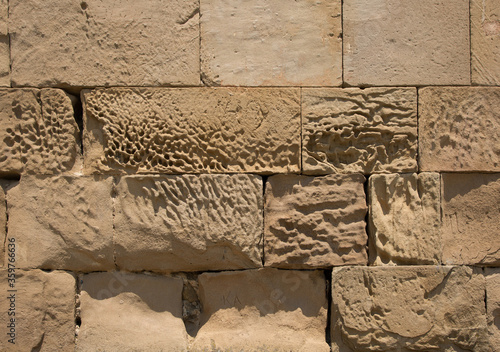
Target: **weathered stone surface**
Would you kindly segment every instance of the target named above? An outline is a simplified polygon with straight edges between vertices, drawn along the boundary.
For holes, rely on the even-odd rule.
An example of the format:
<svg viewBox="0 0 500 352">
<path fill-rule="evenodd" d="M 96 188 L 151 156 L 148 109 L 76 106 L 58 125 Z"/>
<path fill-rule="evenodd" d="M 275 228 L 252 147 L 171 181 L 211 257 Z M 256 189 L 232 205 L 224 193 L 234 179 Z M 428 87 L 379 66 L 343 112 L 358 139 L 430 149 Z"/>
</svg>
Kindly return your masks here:
<svg viewBox="0 0 500 352">
<path fill-rule="evenodd" d="M 10 50 L 9 45 L 8 22 L 8 11 L 9 5 L 8 0 L 0 0 L 0 86 L 10 87 Z"/>
<path fill-rule="evenodd" d="M 340 86 L 342 82 L 342 47 L 341 0 L 319 1 L 300 0 L 293 2 L 282 0 L 267 1 L 263 0 L 253 0 L 235 3 L 227 0 L 201 0 L 201 63 L 203 79 L 208 84 L 255 86 L 287 86 L 291 85 L 310 86 Z"/>
<path fill-rule="evenodd" d="M 333 303 L 332 308 L 332 348 L 333 352 L 396 351 L 488 351 L 488 341 L 484 302 L 485 284 L 483 276 L 471 268 L 465 267 L 414 266 L 410 267 L 360 267 L 334 268 L 332 280 Z"/>
<path fill-rule="evenodd" d="M 469 0 L 444 1 L 426 0 L 351 0 L 344 2 L 343 11 L 344 47 L 344 81 L 350 85 L 421 85 L 470 84 L 469 10 Z"/>
<path fill-rule="evenodd" d="M 365 217 L 367 209 L 363 184 L 366 179 L 360 173 L 351 175 L 332 175 L 321 177 L 312 177 L 293 175 L 277 175 L 269 178 L 266 186 L 265 221 L 265 265 L 274 267 L 302 269 L 328 267 L 335 265 L 356 264 L 367 264 L 366 244 L 367 240 Z"/>
<path fill-rule="evenodd" d="M 7 269 L 2 269 L 0 273 L 0 287 L 3 296 L 0 302 L 0 333 L 2 337 L 0 341 L 0 351 L 74 351 L 75 321 L 75 303 L 76 283 L 75 278 L 71 273 L 57 271 L 45 272 L 38 270 L 25 271 L 16 269 L 15 292 L 7 292 L 11 289 Z M 15 344 L 9 343 L 10 327 L 7 326 L 11 318 L 15 318 Z M 9 309 L 13 308 L 9 295 L 15 294 L 15 310 L 11 310 L 15 315 L 8 315 Z"/>
<path fill-rule="evenodd" d="M 82 324 L 78 333 L 76 351 L 187 351 L 187 334 L 182 319 L 182 279 L 141 274 L 128 274 L 117 272 L 83 274 L 81 281 L 80 308 Z"/>
<path fill-rule="evenodd" d="M 421 171 L 500 171 L 500 113 L 498 107 L 500 103 L 500 88 L 468 87 L 428 87 L 419 90 L 419 163 Z"/>
<path fill-rule="evenodd" d="M 60 269 L 82 271 L 107 270 L 114 268 L 112 243 L 113 231 L 112 197 L 112 178 L 102 179 L 94 177 L 61 176 L 55 177 L 23 176 L 19 184 L 7 192 L 9 219 L 8 238 L 15 238 L 17 245 L 17 266 L 23 268 Z"/>
<path fill-rule="evenodd" d="M 491 351 L 496 352 L 500 345 L 500 268 L 485 268 L 486 290 L 486 295 L 487 319 Z"/>
<path fill-rule="evenodd" d="M 444 174 L 442 176 L 442 213 L 443 223 L 442 230 L 443 252 L 443 264 L 463 264 L 500 265 L 500 173 L 494 174 Z"/>
<path fill-rule="evenodd" d="M 322 271 L 288 271 L 266 268 L 266 269 L 216 273 L 204 273 L 199 276 L 200 298 L 202 305 L 202 326 L 197 335 L 193 345 L 194 351 L 212 348 L 212 350 L 253 351 L 329 351 L 325 336 L 327 317 L 327 301 L 325 293 L 325 279 Z"/>
<path fill-rule="evenodd" d="M 199 4 L 198 0 L 175 0 L 166 2 L 161 0 L 138 1 L 132 0 L 113 0 L 109 1 L 91 0 L 80 1 L 72 0 L 10 0 L 9 30 L 11 41 L 12 73 L 13 86 L 101 86 L 114 85 L 154 86 L 170 84 L 181 85 L 199 85 Z"/>
<path fill-rule="evenodd" d="M 398 265 L 413 264 L 439 264 L 441 260 L 441 242 L 440 229 L 441 225 L 440 192 L 440 176 L 436 173 L 426 173 L 416 174 L 407 174 L 372 175 L 369 180 L 369 201 L 370 215 L 368 228 L 370 237 L 370 262 L 377 264 L 394 264 Z"/>
<path fill-rule="evenodd" d="M 299 172 L 300 122 L 299 89 L 252 89 L 230 88 L 142 89 L 118 89 L 100 89 L 84 92 L 84 96 L 86 168 L 87 172 L 111 172 L 214 173 L 255 172 L 262 173 Z"/>
<path fill-rule="evenodd" d="M 252 268 L 261 267 L 263 210 L 262 181 L 259 176 L 239 174 L 241 175 L 190 175 L 168 176 L 130 176 L 122 177 L 117 186 L 115 224 L 116 234 L 115 239 L 116 262 L 120 268 L 132 271 L 150 270 L 159 271 L 195 271 Z"/>
<path fill-rule="evenodd" d="M 367 174 L 379 172 L 411 172 L 417 170 L 416 154 L 417 148 L 417 97 L 415 88 L 371 88 L 367 89 L 304 89 L 302 94 L 303 130 L 303 173 L 310 174 L 343 173 L 359 172 Z"/>
</svg>

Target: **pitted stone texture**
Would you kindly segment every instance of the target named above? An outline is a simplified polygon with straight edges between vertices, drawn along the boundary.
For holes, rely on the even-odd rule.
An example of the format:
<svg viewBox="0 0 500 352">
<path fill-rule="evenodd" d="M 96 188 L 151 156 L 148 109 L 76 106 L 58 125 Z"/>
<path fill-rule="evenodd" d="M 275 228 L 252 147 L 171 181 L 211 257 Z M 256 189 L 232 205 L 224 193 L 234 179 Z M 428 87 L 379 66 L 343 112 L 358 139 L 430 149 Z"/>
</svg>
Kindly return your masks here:
<svg viewBox="0 0 500 352">
<path fill-rule="evenodd" d="M 410 266 L 406 267 L 364 267 L 334 268 L 332 280 L 333 303 L 332 308 L 332 352 L 357 352 L 380 351 L 386 352 L 405 351 L 470 351 L 485 352 L 489 351 L 484 301 L 485 283 L 483 276 L 471 268 L 465 267 Z"/>
<path fill-rule="evenodd" d="M 16 269 L 15 292 L 8 292 L 11 288 L 7 279 L 8 271 L 4 268 L 0 273 L 0 288 L 3 294 L 0 303 L 0 333 L 2 337 L 0 341 L 0 351 L 60 351 L 67 352 L 74 351 L 75 321 L 75 304 L 76 282 L 75 278 L 71 273 L 57 271 L 45 272 L 38 270 L 25 271 Z M 15 318 L 15 344 L 8 343 L 10 336 L 6 334 L 11 330 L 7 326 L 11 318 Z M 11 294 L 15 294 L 15 316 L 9 316 L 8 312 L 10 308 L 10 299 L 6 298 Z"/>
<path fill-rule="evenodd" d="M 356 86 L 375 85 L 390 86 L 407 85 L 470 85 L 469 7 L 469 0 L 444 1 L 426 0 L 350 0 L 343 3 L 344 53 L 344 80 L 347 84 Z"/>
<path fill-rule="evenodd" d="M 10 50 L 9 45 L 8 22 L 8 11 L 9 5 L 8 0 L 0 0 L 0 86 L 10 87 Z"/>
<path fill-rule="evenodd" d="M 299 89 L 253 89 L 231 88 L 141 89 L 100 89 L 84 92 L 84 98 L 86 167 L 86 172 L 171 173 L 238 173 L 242 172 L 273 173 L 298 172 L 300 147 L 300 116 Z"/>
<path fill-rule="evenodd" d="M 262 181 L 259 176 L 239 174 L 241 175 L 191 175 L 169 176 L 130 176 L 122 177 L 117 186 L 115 225 L 116 233 L 115 240 L 116 261 L 119 268 L 131 271 L 151 270 L 168 272 L 175 271 L 194 271 L 254 268 L 262 266 L 261 258 L 262 248 L 262 210 L 263 204 Z"/>
<path fill-rule="evenodd" d="M 370 262 L 380 265 L 385 264 L 399 265 L 416 264 L 439 264 L 441 260 L 441 243 L 440 228 L 441 224 L 440 201 L 440 176 L 436 173 L 423 173 L 417 174 L 408 174 L 372 175 L 369 180 L 369 194 L 370 218 L 368 227 L 370 238 Z"/>
<path fill-rule="evenodd" d="M 266 186 L 265 223 L 265 266 L 293 269 L 324 268 L 335 265 L 358 264 L 367 264 L 366 244 L 367 240 L 365 217 L 367 210 L 363 183 L 366 179 L 360 173 L 351 175 L 332 175 L 321 177 L 312 177 L 293 175 L 278 175 L 270 177 Z"/>
<path fill-rule="evenodd" d="M 67 86 L 155 86 L 171 84 L 180 85 L 199 85 L 199 0 L 175 0 L 171 1 L 153 0 L 142 1 L 128 0 L 112 0 L 108 1 L 92 0 L 10 0 L 9 28 L 11 44 L 12 72 L 12 81 L 14 86 L 62 87 Z"/>
<path fill-rule="evenodd" d="M 419 163 L 421 171 L 500 171 L 500 112 L 498 108 L 500 104 L 500 88 L 478 87 L 428 87 L 419 90 Z"/>
<path fill-rule="evenodd" d="M 17 245 L 17 266 L 23 268 L 60 269 L 82 271 L 108 270 L 114 268 L 112 242 L 113 232 L 112 178 L 102 179 L 94 177 L 61 176 L 55 177 L 23 176 L 19 184 L 7 192 L 9 219 L 8 238 L 15 238 Z"/>
<path fill-rule="evenodd" d="M 443 252 L 443 263 L 452 265 L 470 264 L 489 265 L 496 266 L 500 265 L 500 173 L 494 174 L 442 174 L 442 213 L 443 223 L 442 230 Z"/>
<path fill-rule="evenodd" d="M 327 320 L 327 299 L 325 293 L 325 279 L 322 271 L 297 271 L 266 268 L 266 269 L 216 273 L 204 273 L 199 276 L 200 298 L 202 305 L 201 327 L 192 346 L 194 351 L 204 350 L 243 351 L 330 351 L 325 339 L 325 332 Z"/>
<path fill-rule="evenodd" d="M 229 0 L 201 0 L 201 58 L 202 76 L 205 83 L 219 85 L 264 86 L 340 86 L 342 82 L 342 47 L 341 0 L 322 0 L 318 1 L 300 0 L 292 2 L 285 0 L 255 0 L 234 2 Z"/>
<path fill-rule="evenodd" d="M 417 170 L 416 154 L 417 150 L 417 97 L 415 88 L 370 88 L 365 90 L 357 89 L 304 89 L 302 94 L 303 132 L 303 172 L 307 174 L 346 173 L 360 172 L 366 174 L 382 172 L 411 172 Z"/>
<path fill-rule="evenodd" d="M 82 324 L 78 333 L 76 351 L 187 351 L 187 334 L 182 319 L 182 292 L 183 284 L 182 279 L 141 274 L 128 274 L 117 272 L 83 274 L 81 281 L 80 309 Z"/>
<path fill-rule="evenodd" d="M 486 296 L 487 318 L 489 333 L 489 338 L 492 352 L 497 352 L 500 345 L 500 268 L 485 268 L 486 290 Z"/>
</svg>

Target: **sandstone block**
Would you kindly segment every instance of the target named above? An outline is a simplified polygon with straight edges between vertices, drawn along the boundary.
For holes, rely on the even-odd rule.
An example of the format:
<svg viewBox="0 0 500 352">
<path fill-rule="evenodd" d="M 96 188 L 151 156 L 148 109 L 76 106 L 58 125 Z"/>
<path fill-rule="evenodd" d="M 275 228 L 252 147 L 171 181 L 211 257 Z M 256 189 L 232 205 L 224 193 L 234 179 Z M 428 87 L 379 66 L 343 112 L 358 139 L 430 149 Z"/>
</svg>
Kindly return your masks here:
<svg viewBox="0 0 500 352">
<path fill-rule="evenodd" d="M 8 0 L 0 0 L 0 86 L 10 87 L 10 51 L 9 44 L 8 21 L 8 11 L 9 5 Z"/>
<path fill-rule="evenodd" d="M 175 0 L 166 2 L 161 0 L 138 1 L 130 0 L 113 0 L 109 1 L 91 0 L 80 1 L 72 0 L 10 0 L 9 29 L 11 41 L 12 81 L 14 86 L 119 86 L 123 85 L 140 86 L 154 86 L 171 84 L 180 85 L 199 85 L 199 2 L 195 0 Z"/>
<path fill-rule="evenodd" d="M 265 243 L 265 266 L 301 269 L 328 267 L 335 265 L 356 264 L 367 264 L 365 218 L 367 209 L 363 185 L 365 178 L 360 173 L 351 175 L 332 175 L 321 177 L 312 177 L 293 175 L 277 175 L 269 178 L 266 186 L 265 221 L 264 231 Z"/>
<path fill-rule="evenodd" d="M 303 165 L 303 172 L 307 174 L 346 173 L 360 172 L 366 174 L 381 172 L 411 172 L 417 170 L 416 154 L 417 148 L 417 105 L 416 90 L 412 88 L 370 88 L 365 90 L 357 89 L 303 89 L 302 100 L 303 128 L 303 147 L 302 151 Z"/>
<path fill-rule="evenodd" d="M 500 88 L 470 87 L 430 87 L 419 90 L 419 159 L 420 169 L 424 171 L 500 171 L 500 113 L 498 107 L 500 103 Z"/>
<path fill-rule="evenodd" d="M 234 3 L 227 0 L 201 0 L 201 57 L 202 77 L 206 83 L 220 85 L 265 86 L 340 86 L 342 82 L 342 47 L 341 0 L 324 1 L 315 1 L 301 0 L 293 2 L 282 0 L 269 1 L 261 0 L 253 0 Z"/>
<path fill-rule="evenodd" d="M 143 173 L 147 172 L 176 173 L 236 173 L 245 172 L 266 173 L 299 172 L 300 126 L 299 89 L 243 89 L 233 88 L 133 89 L 125 88 L 120 89 L 100 89 L 84 92 L 84 97 L 86 168 L 87 172 L 114 172 Z"/>
<path fill-rule="evenodd" d="M 500 345 L 500 268 L 485 268 L 486 290 L 486 296 L 487 318 L 491 351 L 496 352 Z"/>
</svg>

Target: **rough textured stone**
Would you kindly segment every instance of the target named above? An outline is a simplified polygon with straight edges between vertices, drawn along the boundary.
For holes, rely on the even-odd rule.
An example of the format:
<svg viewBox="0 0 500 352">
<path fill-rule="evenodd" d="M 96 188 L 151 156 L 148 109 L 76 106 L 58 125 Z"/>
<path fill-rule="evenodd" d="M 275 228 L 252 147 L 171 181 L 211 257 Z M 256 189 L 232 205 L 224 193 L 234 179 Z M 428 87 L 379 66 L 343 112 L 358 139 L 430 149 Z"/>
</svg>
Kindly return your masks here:
<svg viewBox="0 0 500 352">
<path fill-rule="evenodd" d="M 98 171 L 130 172 L 197 173 L 257 172 L 262 173 L 299 172 L 300 122 L 299 89 L 188 88 L 184 89 L 124 89 L 100 89 L 84 92 L 84 97 L 86 168 L 87 172 Z"/>
<path fill-rule="evenodd" d="M 117 186 L 116 212 L 115 216 L 116 242 L 116 262 L 120 268 L 135 271 L 147 270 L 164 271 L 193 271 L 253 268 L 261 266 L 262 240 L 262 181 L 259 176 L 239 174 L 241 175 L 191 175 L 169 176 L 130 176 L 122 177 Z"/>
<path fill-rule="evenodd" d="M 419 166 L 422 171 L 500 171 L 500 113 L 498 107 L 500 103 L 500 88 L 466 87 L 429 87 L 419 90 Z"/>
<path fill-rule="evenodd" d="M 182 304 L 181 300 L 183 284 L 182 279 L 141 274 L 128 274 L 117 272 L 83 274 L 81 281 L 80 308 L 82 324 L 78 333 L 76 351 L 187 351 L 187 334 L 182 319 Z"/>
<path fill-rule="evenodd" d="M 443 252 L 443 264 L 463 264 L 500 265 L 500 173 L 496 174 L 442 174 L 442 213 L 443 223 L 442 230 Z"/>
<path fill-rule="evenodd" d="M 325 293 L 325 279 L 322 271 L 284 271 L 268 268 L 258 270 L 251 270 L 235 272 L 207 273 L 199 275 L 200 299 L 203 307 L 202 318 L 202 326 L 197 335 L 193 346 L 195 351 L 209 348 L 213 350 L 236 351 L 329 351 L 325 336 L 327 317 L 327 301 Z"/>
<path fill-rule="evenodd" d="M 333 303 L 332 308 L 332 352 L 397 351 L 463 351 L 488 352 L 488 341 L 484 302 L 485 284 L 483 276 L 471 268 L 465 267 L 415 266 L 411 267 L 355 267 L 334 269 L 332 280 Z"/>
<path fill-rule="evenodd" d="M 440 197 L 440 176 L 436 173 L 423 173 L 417 174 L 372 175 L 369 180 L 369 194 L 368 198 L 370 210 L 369 226 L 370 244 L 370 262 L 378 264 L 394 264 L 398 265 L 413 264 L 439 264 L 441 260 L 441 243 L 440 232 L 441 220 Z"/>
<path fill-rule="evenodd" d="M 2 292 L 2 298 L 0 302 L 0 336 L 0 351 L 74 351 L 75 321 L 75 301 L 76 283 L 75 278 L 71 273 L 55 271 L 50 273 L 39 270 L 24 271 L 16 269 L 15 292 L 8 292 L 11 288 L 7 278 L 8 272 L 6 268 L 0 271 L 0 288 Z M 11 318 L 15 318 L 15 345 L 8 342 L 11 337 L 6 334 L 11 331 L 7 326 Z M 7 315 L 11 306 L 11 300 L 7 298 L 10 294 L 15 294 L 15 311 L 15 315 Z"/>
<path fill-rule="evenodd" d="M 331 175 L 323 177 L 312 177 L 292 175 L 277 175 L 269 178 L 266 186 L 265 223 L 265 266 L 299 269 L 329 267 L 334 265 L 357 264 L 367 264 L 366 246 L 367 240 L 365 217 L 367 209 L 363 185 L 365 178 L 360 173 L 351 175 Z"/>
<path fill-rule="evenodd" d="M 303 134 L 303 173 L 310 174 L 340 173 L 361 172 L 367 174 L 379 172 L 407 172 L 416 171 L 417 131 L 417 101 L 415 88 L 372 88 L 364 90 L 356 89 L 304 89 L 302 94 Z"/>
<path fill-rule="evenodd" d="M 500 268 L 485 268 L 486 290 L 486 296 L 487 318 L 490 344 L 493 352 L 496 352 L 500 346 Z"/>
<path fill-rule="evenodd" d="M 9 45 L 8 22 L 8 11 L 9 5 L 8 0 L 0 0 L 0 86 L 10 87 L 10 50 Z"/>
<path fill-rule="evenodd" d="M 318 1 L 300 0 L 293 2 L 286 0 L 255 0 L 234 2 L 229 0 L 201 0 L 201 63 L 203 79 L 208 84 L 255 86 L 287 86 L 291 85 L 310 86 L 340 86 L 342 82 L 342 47 L 341 0 Z"/>
<path fill-rule="evenodd" d="M 15 238 L 17 245 L 17 266 L 24 268 L 59 269 L 82 271 L 106 270 L 114 268 L 112 243 L 113 231 L 113 221 L 111 192 L 112 188 L 112 178 L 102 179 L 94 177 L 61 176 L 55 177 L 23 176 L 19 184 L 7 192 L 9 219 L 8 238 Z"/>
</svg>

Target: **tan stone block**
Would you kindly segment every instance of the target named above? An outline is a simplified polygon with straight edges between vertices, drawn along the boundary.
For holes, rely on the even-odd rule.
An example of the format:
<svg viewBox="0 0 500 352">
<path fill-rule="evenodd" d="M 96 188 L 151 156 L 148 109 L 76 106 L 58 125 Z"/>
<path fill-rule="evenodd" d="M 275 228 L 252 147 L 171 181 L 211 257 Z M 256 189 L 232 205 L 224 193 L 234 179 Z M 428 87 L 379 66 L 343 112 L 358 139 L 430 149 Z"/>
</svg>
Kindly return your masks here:
<svg viewBox="0 0 500 352">
<path fill-rule="evenodd" d="M 442 230 L 443 252 L 443 263 L 461 265 L 461 264 L 500 265 L 500 173 L 494 174 L 446 174 L 442 175 L 442 198 L 441 202 L 443 223 Z"/>
<path fill-rule="evenodd" d="M 293 175 L 277 175 L 269 178 L 266 187 L 266 199 L 264 219 L 265 253 L 265 266 L 300 269 L 331 267 L 335 265 L 356 264 L 367 264 L 366 244 L 367 240 L 365 217 L 367 210 L 363 183 L 366 179 L 360 173 L 351 175 L 332 175 L 321 177 L 312 177 Z"/>
<path fill-rule="evenodd" d="M 200 296 L 202 307 L 201 327 L 193 343 L 193 351 L 206 351 L 209 347 L 213 350 L 236 351 L 329 351 L 325 336 L 327 317 L 327 301 L 325 293 L 325 279 L 322 271 L 296 271 L 265 268 L 266 269 L 213 273 L 204 273 L 199 276 Z"/>
<path fill-rule="evenodd" d="M 486 296 L 487 318 L 489 334 L 489 339 L 492 352 L 497 352 L 500 345 L 500 268 L 485 268 L 486 290 Z"/>
<path fill-rule="evenodd" d="M 500 103 L 500 88 L 470 87 L 428 87 L 419 90 L 419 166 L 422 171 L 500 171 L 500 115 L 498 107 Z"/>
<path fill-rule="evenodd" d="M 440 175 L 435 173 L 407 174 L 372 175 L 369 180 L 369 201 L 370 217 L 368 229 L 370 238 L 370 262 L 380 265 L 385 264 L 403 265 L 414 264 L 439 264 L 441 260 L 441 238 L 440 234 L 441 220 L 440 197 Z"/>
<path fill-rule="evenodd" d="M 0 86 L 10 87 L 10 49 L 9 45 L 8 20 L 8 13 L 9 5 L 8 0 L 0 0 Z"/>
<path fill-rule="evenodd" d="M 417 170 L 416 154 L 417 148 L 417 97 L 415 88 L 384 88 L 354 89 L 303 89 L 302 99 L 303 131 L 303 143 L 302 154 L 303 172 L 307 174 L 346 173 L 360 172 L 366 174 L 382 172 L 411 172 Z"/>
<path fill-rule="evenodd" d="M 148 275 L 144 274 L 128 274 L 117 272 L 103 272 L 83 275 L 81 281 L 80 307 L 81 317 L 81 326 L 78 332 L 76 351 L 187 351 L 187 335 L 182 318 L 182 292 L 183 284 L 182 279 L 178 278 Z"/>
<path fill-rule="evenodd" d="M 0 288 L 2 292 L 2 298 L 0 302 L 0 333 L 2 337 L 0 341 L 0 351 L 74 351 L 75 329 L 75 305 L 76 283 L 75 277 L 70 273 L 58 271 L 46 272 L 39 270 L 24 271 L 19 269 L 15 271 L 15 281 L 14 286 L 15 292 L 9 292 L 12 288 L 8 279 L 8 270 L 4 269 L 0 271 Z M 8 342 L 13 336 L 9 334 L 14 332 L 10 329 L 15 329 L 15 344 Z M 11 319 L 15 319 L 14 326 L 8 327 L 11 323 Z M 9 311 L 15 313 L 15 315 L 9 315 Z"/>
<path fill-rule="evenodd" d="M 115 86 L 128 85 L 132 86 L 185 85 L 199 85 L 199 2 L 195 0 L 175 0 L 171 1 L 153 0 L 142 1 L 128 0 L 112 0 L 108 1 L 92 0 L 10 0 L 9 29 L 11 41 L 12 73 L 13 86 Z"/>
<path fill-rule="evenodd" d="M 133 271 L 151 270 L 156 271 L 196 271 L 253 268 L 262 266 L 262 210 L 263 204 L 262 181 L 259 176 L 239 174 L 240 175 L 190 175 L 168 176 L 132 176 L 122 177 L 117 186 L 115 222 L 115 249 L 117 266 L 122 269 Z"/>
<path fill-rule="evenodd" d="M 84 105 L 85 133 L 84 142 L 87 172 L 170 173 L 238 173 L 242 172 L 271 173 L 299 172 L 300 135 L 300 114 L 299 89 L 253 89 L 233 88 L 139 89 L 123 88 L 119 89 L 98 89 L 84 92 Z"/>
<path fill-rule="evenodd" d="M 344 57 L 344 81 L 350 85 L 387 85 L 391 86 L 406 85 L 465 85 L 470 84 L 469 8 L 469 0 L 442 1 L 428 0 L 350 0 L 343 3 Z"/>
<path fill-rule="evenodd" d="M 488 352 L 488 337 L 484 305 L 485 283 L 483 276 L 479 272 L 467 267 L 413 266 L 401 267 L 358 267 L 334 268 L 332 279 L 332 352 L 403 351 L 466 351 Z"/>
<path fill-rule="evenodd" d="M 318 1 L 300 0 L 292 2 L 285 0 L 256 0 L 233 2 L 226 0 L 201 0 L 201 63 L 203 80 L 209 84 L 252 86 L 340 86 L 342 82 L 342 47 L 341 0 Z"/>
</svg>

